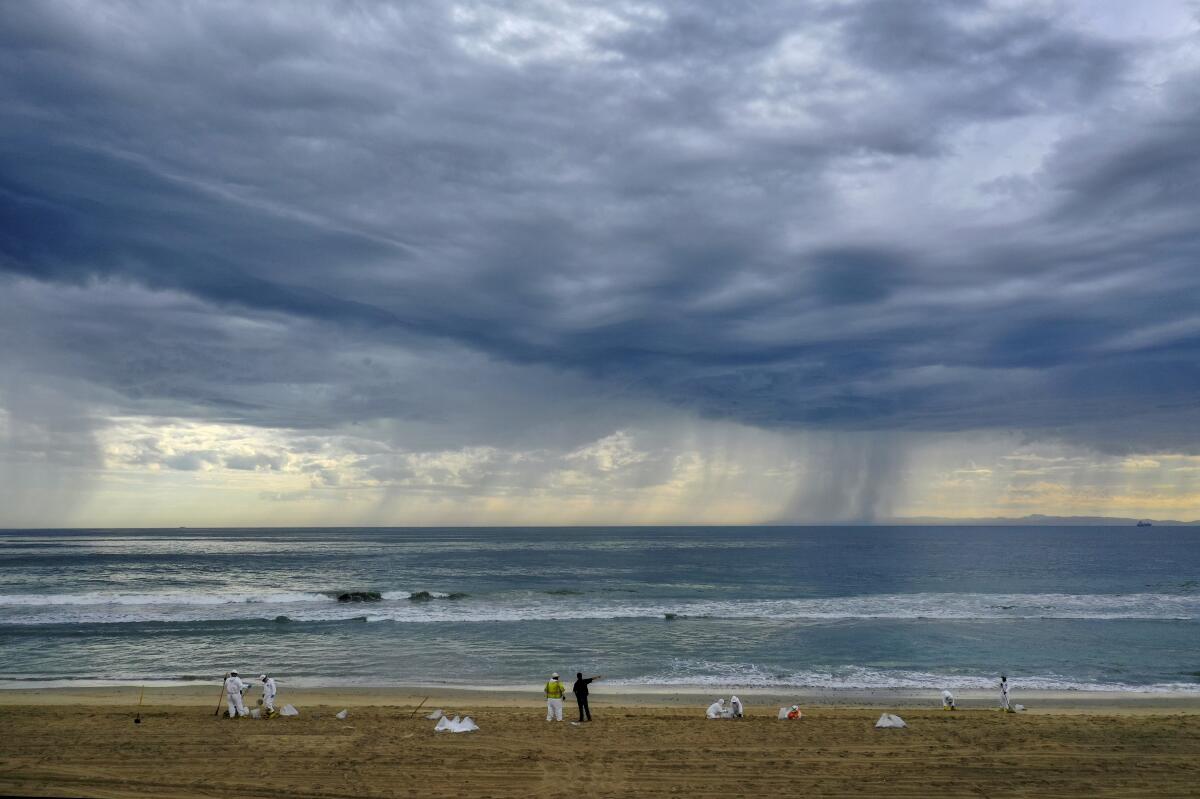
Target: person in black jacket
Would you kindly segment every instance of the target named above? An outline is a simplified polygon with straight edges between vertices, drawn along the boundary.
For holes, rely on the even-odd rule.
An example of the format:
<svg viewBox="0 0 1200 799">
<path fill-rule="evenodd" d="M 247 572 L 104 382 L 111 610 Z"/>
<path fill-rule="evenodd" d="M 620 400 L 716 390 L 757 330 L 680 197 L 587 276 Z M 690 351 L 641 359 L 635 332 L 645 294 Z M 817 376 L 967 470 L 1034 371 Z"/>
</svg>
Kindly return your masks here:
<svg viewBox="0 0 1200 799">
<path fill-rule="evenodd" d="M 576 698 L 579 710 L 579 721 L 582 722 L 586 720 L 590 722 L 592 719 L 588 703 L 589 689 L 589 684 L 595 680 L 602 679 L 602 675 L 597 675 L 592 677 L 584 678 L 582 672 L 578 672 L 576 681 L 574 682 L 572 690 Z"/>
</svg>

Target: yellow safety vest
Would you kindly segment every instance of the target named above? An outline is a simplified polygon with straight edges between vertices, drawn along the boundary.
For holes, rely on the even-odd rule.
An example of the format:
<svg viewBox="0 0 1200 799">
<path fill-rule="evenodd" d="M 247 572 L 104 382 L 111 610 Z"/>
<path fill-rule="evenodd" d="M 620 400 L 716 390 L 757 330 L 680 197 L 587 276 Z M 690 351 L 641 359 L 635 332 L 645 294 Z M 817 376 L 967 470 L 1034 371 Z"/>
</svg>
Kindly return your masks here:
<svg viewBox="0 0 1200 799">
<path fill-rule="evenodd" d="M 547 683 L 544 690 L 547 698 L 554 699 L 563 699 L 565 692 L 565 686 L 559 681 L 552 681 Z"/>
</svg>

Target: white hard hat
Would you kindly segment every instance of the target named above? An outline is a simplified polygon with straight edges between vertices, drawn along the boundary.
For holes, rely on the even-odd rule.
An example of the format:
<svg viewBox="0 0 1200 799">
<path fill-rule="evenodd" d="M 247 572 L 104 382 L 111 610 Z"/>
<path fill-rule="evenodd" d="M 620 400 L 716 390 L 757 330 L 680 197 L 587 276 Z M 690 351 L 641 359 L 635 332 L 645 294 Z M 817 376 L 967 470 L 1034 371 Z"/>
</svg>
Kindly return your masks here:
<svg viewBox="0 0 1200 799">
<path fill-rule="evenodd" d="M 556 672 L 552 673 L 552 678 L 558 679 L 560 675 Z"/>
<path fill-rule="evenodd" d="M 265 674 L 260 674 L 259 679 L 261 680 L 265 680 L 267 679 L 267 675 Z"/>
</svg>

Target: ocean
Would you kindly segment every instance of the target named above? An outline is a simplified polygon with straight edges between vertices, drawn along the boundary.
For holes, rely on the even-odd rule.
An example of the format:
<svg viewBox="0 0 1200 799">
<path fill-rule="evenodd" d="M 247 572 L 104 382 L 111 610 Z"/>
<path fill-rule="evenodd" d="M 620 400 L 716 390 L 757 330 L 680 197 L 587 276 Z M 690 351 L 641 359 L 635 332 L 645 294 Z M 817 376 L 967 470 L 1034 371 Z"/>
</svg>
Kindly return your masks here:
<svg viewBox="0 0 1200 799">
<path fill-rule="evenodd" d="M 600 673 L 617 685 L 794 688 L 991 688 L 1002 671 L 1024 689 L 1200 692 L 1200 527 L 712 527 L 324 529 L 14 530 L 0 532 L 0 687 L 70 684 L 214 682 L 225 670 L 274 673 L 282 683 L 303 686 L 377 685 L 524 686 L 540 683 L 550 671 Z M 380 601 L 340 602 L 339 593 L 378 592 Z"/>
</svg>

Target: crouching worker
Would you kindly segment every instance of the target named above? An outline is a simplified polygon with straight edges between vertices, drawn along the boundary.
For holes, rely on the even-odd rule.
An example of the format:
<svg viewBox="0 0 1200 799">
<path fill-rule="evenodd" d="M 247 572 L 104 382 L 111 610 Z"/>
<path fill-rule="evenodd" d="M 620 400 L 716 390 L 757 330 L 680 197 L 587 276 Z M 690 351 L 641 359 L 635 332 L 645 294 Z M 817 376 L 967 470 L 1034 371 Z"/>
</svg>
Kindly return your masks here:
<svg viewBox="0 0 1200 799">
<path fill-rule="evenodd" d="M 274 718 L 277 714 L 275 708 L 275 699 L 277 692 L 277 687 L 274 679 L 265 674 L 259 675 L 262 683 L 262 702 L 265 714 L 267 718 Z"/>
<path fill-rule="evenodd" d="M 942 692 L 943 710 L 947 710 L 952 711 L 956 710 L 956 704 L 954 696 L 949 690 L 943 690 Z"/>
<path fill-rule="evenodd" d="M 727 712 L 725 706 L 725 700 L 722 698 L 718 698 L 706 709 L 706 719 L 721 719 L 727 717 Z"/>
<path fill-rule="evenodd" d="M 792 705 L 785 715 L 788 720 L 797 720 L 803 718 L 803 714 L 798 705 Z"/>
<path fill-rule="evenodd" d="M 741 701 L 738 696 L 733 695 L 730 700 L 729 717 L 736 719 L 740 719 L 744 718 L 744 708 Z"/>
<path fill-rule="evenodd" d="M 239 677 L 237 671 L 231 671 L 224 680 L 224 688 L 226 695 L 228 714 L 230 718 L 236 718 L 248 716 L 248 712 L 244 704 L 242 695 L 248 687 Z"/>
</svg>

